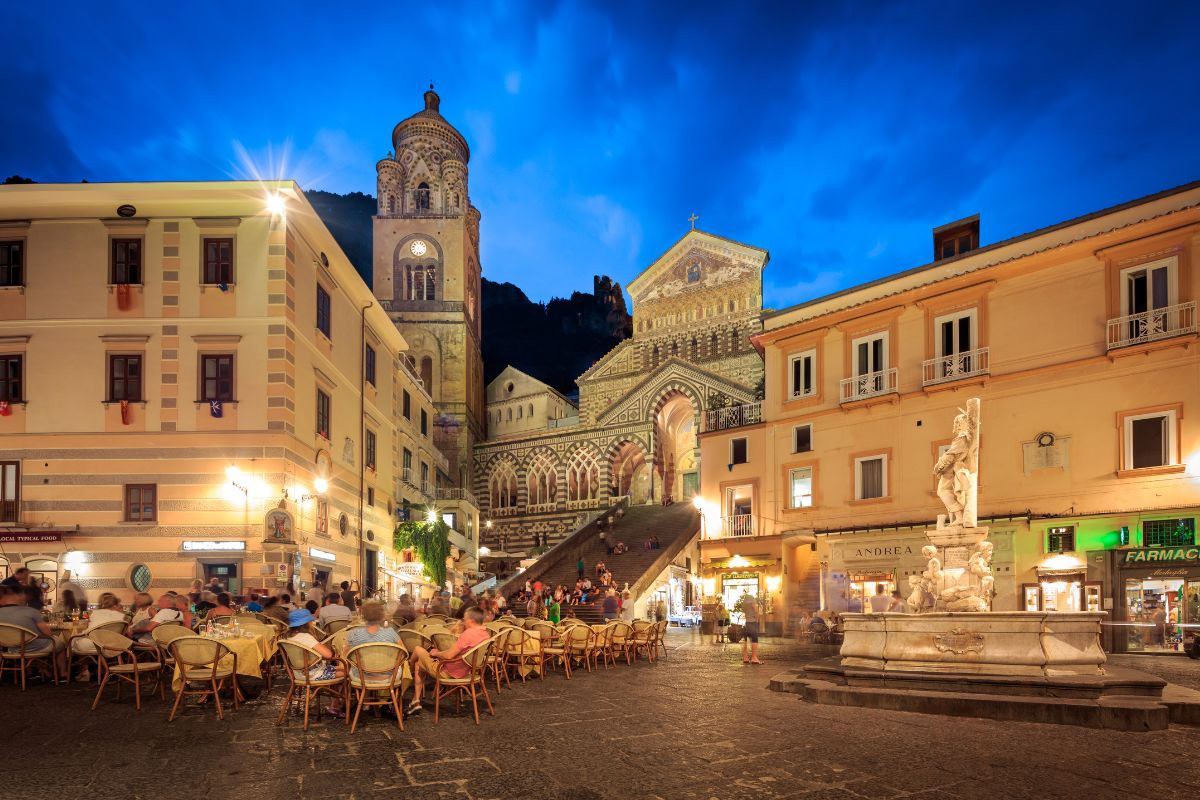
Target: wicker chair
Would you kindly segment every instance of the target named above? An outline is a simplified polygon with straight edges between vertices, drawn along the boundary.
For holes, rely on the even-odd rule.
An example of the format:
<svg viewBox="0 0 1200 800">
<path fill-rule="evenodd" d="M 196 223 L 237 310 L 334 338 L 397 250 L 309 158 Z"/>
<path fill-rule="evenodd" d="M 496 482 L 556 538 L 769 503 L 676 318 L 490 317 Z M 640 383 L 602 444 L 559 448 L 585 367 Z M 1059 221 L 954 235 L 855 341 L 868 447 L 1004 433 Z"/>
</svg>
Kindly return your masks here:
<svg viewBox="0 0 1200 800">
<path fill-rule="evenodd" d="M 290 709 L 293 700 L 304 703 L 304 730 L 308 729 L 311 703 L 323 694 L 337 698 L 348 705 L 348 690 L 344 676 L 321 680 L 315 680 L 310 677 L 310 670 L 325 659 L 317 652 L 307 647 L 288 640 L 284 640 L 279 643 L 290 680 L 289 690 L 277 721 L 277 725 L 281 725 Z M 321 708 L 318 701 L 318 719 L 321 715 Z"/>
<path fill-rule="evenodd" d="M 173 721 L 185 696 L 189 695 L 204 698 L 212 695 L 218 718 L 223 720 L 223 712 L 219 693 L 228 679 L 232 683 L 234 710 L 239 709 L 240 693 L 236 677 L 237 655 L 219 641 L 198 636 L 187 635 L 171 641 L 169 647 L 180 675 L 180 685 L 167 722 Z M 200 684 L 202 688 L 188 689 L 191 684 Z"/>
<path fill-rule="evenodd" d="M 440 719 L 440 700 L 452 693 L 456 693 L 456 704 L 461 702 L 462 696 L 469 692 L 471 698 L 476 725 L 480 724 L 477 701 L 478 694 L 477 688 L 483 693 L 490 715 L 495 716 L 486 685 L 486 677 L 487 657 L 493 645 L 493 639 L 488 639 L 463 653 L 461 659 L 468 669 L 468 675 L 460 678 L 449 675 L 445 670 L 447 662 L 439 663 L 435 676 L 435 725 Z"/>
<path fill-rule="evenodd" d="M 76 664 L 76 659 L 91 663 L 96 669 L 97 675 L 99 675 L 98 650 L 92 641 L 88 638 L 88 634 L 97 630 L 105 630 L 123 634 L 126 626 L 122 620 L 99 624 L 80 634 L 70 637 L 67 648 L 68 656 L 67 676 L 73 675 Z"/>
<path fill-rule="evenodd" d="M 552 668 L 555 662 L 562 664 L 566 678 L 570 680 L 570 660 L 563 640 L 564 632 L 548 622 L 542 621 L 530 628 L 540 635 L 542 644 L 543 663 L 548 664 Z"/>
<path fill-rule="evenodd" d="M 522 629 L 512 626 L 502 626 L 500 630 L 494 634 L 492 639 L 493 647 L 488 651 L 487 666 L 491 673 L 499 693 L 501 686 L 501 677 L 511 687 L 511 682 L 507 673 L 506 646 L 509 637 Z"/>
<path fill-rule="evenodd" d="M 592 653 L 594 662 L 602 661 L 607 670 L 610 660 L 615 665 L 615 656 L 613 652 L 613 630 L 612 623 L 591 626 L 595 635 Z"/>
<path fill-rule="evenodd" d="M 665 645 L 665 635 L 668 625 L 668 620 L 660 620 L 654 624 L 652 629 L 654 640 L 655 658 L 657 658 L 657 650 L 661 648 L 664 657 L 667 653 L 667 649 Z"/>
<path fill-rule="evenodd" d="M 176 639 L 193 635 L 189 629 L 179 625 L 166 625 L 157 627 L 151 632 L 151 636 L 159 650 L 159 661 L 163 674 L 159 680 L 171 680 L 175 667 L 175 662 L 170 650 L 170 643 Z"/>
<path fill-rule="evenodd" d="M 451 649 L 457 640 L 457 636 L 443 628 L 432 631 L 427 631 L 427 634 L 430 638 L 434 648 L 443 651 Z"/>
<path fill-rule="evenodd" d="M 347 619 L 333 619 L 323 627 L 327 635 L 332 635 L 344 629 L 350 625 L 351 620 Z"/>
<path fill-rule="evenodd" d="M 347 677 L 348 689 L 354 691 L 348 695 L 356 706 L 352 720 L 347 705 L 347 720 L 351 726 L 351 734 L 355 731 L 363 706 L 391 706 L 395 712 L 399 728 L 403 730 L 403 715 L 401 707 L 402 679 L 403 667 L 409 656 L 408 652 L 403 646 L 389 643 L 368 643 L 351 648 L 344 659 L 353 668 Z"/>
<path fill-rule="evenodd" d="M 26 685 L 27 668 L 32 665 L 49 662 L 55 683 L 58 683 L 58 663 L 56 657 L 57 645 L 53 645 L 48 649 L 31 651 L 26 650 L 30 643 L 39 638 L 38 634 L 21 627 L 7 624 L 0 624 L 0 680 L 5 672 L 20 674 L 21 691 L 25 691 Z M 17 662 L 16 666 L 8 666 L 9 662 Z"/>
<path fill-rule="evenodd" d="M 422 647 L 427 650 L 433 648 L 432 639 L 420 631 L 404 628 L 397 631 L 401 641 L 405 647 L 410 653 L 414 652 L 417 647 Z"/>
<path fill-rule="evenodd" d="M 97 659 L 99 686 L 91 710 L 95 710 L 99 703 L 105 687 L 111 678 L 117 677 L 117 701 L 121 698 L 122 683 L 127 682 L 134 686 L 135 696 L 135 708 L 140 711 L 141 679 L 143 674 L 156 675 L 155 684 L 159 691 L 160 696 L 165 702 L 165 694 L 161 664 L 157 662 L 139 661 L 133 651 L 133 640 L 116 631 L 98 628 L 88 633 L 88 638 L 97 647 Z"/>
<path fill-rule="evenodd" d="M 652 663 L 655 659 L 656 641 L 654 631 L 654 624 L 644 620 L 635 620 L 632 624 L 632 631 L 627 640 L 627 644 L 633 655 L 635 662 L 639 651 L 644 651 L 647 657 Z"/>
<path fill-rule="evenodd" d="M 563 645 L 566 649 L 567 659 L 582 661 L 589 673 L 592 671 L 592 661 L 595 637 L 594 631 L 588 625 L 572 625 L 563 631 L 562 637 Z"/>
<path fill-rule="evenodd" d="M 630 638 L 632 634 L 632 626 L 628 623 L 621 621 L 614 621 L 611 625 L 612 630 L 611 639 L 611 647 L 614 655 L 623 654 L 626 660 L 627 664 L 631 664 L 631 649 Z"/>
<path fill-rule="evenodd" d="M 512 628 L 509 635 L 503 644 L 503 653 L 507 666 L 516 666 L 518 674 L 521 678 L 522 683 L 526 683 L 526 676 L 521 667 L 536 667 L 539 679 L 544 680 L 545 664 L 545 657 L 542 646 L 540 635 L 530 630 Z"/>
</svg>

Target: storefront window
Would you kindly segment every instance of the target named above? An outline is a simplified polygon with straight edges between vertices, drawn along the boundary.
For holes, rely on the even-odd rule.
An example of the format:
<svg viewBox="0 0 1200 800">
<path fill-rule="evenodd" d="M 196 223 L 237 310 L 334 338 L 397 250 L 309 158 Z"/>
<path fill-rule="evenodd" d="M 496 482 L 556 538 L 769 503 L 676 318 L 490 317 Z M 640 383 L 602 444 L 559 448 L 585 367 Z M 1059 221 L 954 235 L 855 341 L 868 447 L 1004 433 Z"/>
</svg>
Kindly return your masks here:
<svg viewBox="0 0 1200 800">
<path fill-rule="evenodd" d="M 1082 582 L 1078 580 L 1066 579 L 1042 580 L 1041 586 L 1043 606 L 1041 610 L 1071 612 L 1083 610 Z"/>
<path fill-rule="evenodd" d="M 1132 651 L 1167 652 L 1181 649 L 1184 628 L 1200 622 L 1200 580 L 1181 578 L 1127 578 L 1124 582 L 1126 608 L 1128 625 L 1123 626 L 1127 634 L 1127 650 Z"/>
<path fill-rule="evenodd" d="M 856 574 L 850 576 L 849 586 L 846 609 L 850 612 L 857 612 L 872 611 L 871 598 L 877 594 L 890 599 L 891 593 L 897 588 L 892 573 L 874 573 L 872 574 Z"/>
<path fill-rule="evenodd" d="M 757 597 L 759 593 L 759 575 L 755 573 L 742 573 L 734 575 L 726 575 L 722 582 L 722 599 L 725 605 L 731 612 L 743 594 L 748 594 L 753 597 Z"/>
</svg>

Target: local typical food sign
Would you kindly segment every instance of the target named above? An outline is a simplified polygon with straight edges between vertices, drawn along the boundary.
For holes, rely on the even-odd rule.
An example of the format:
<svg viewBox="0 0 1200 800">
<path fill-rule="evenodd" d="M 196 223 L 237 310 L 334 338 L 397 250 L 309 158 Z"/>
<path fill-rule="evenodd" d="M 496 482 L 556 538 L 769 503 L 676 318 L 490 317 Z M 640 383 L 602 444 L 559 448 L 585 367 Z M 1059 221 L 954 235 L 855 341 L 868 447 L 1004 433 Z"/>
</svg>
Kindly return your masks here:
<svg viewBox="0 0 1200 800">
<path fill-rule="evenodd" d="M 1123 564 L 1175 562 L 1200 562 L 1200 548 L 1193 546 L 1188 547 L 1177 547 L 1132 549 L 1124 551 Z"/>
</svg>

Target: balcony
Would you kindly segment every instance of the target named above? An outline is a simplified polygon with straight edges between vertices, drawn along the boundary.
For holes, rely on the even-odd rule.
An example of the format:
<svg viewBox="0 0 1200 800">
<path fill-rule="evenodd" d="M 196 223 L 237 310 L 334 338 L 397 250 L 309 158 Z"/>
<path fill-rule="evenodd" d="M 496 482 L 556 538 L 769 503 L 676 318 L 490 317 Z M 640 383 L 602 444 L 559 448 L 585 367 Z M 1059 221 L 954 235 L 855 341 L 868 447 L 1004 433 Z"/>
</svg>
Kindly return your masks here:
<svg viewBox="0 0 1200 800">
<path fill-rule="evenodd" d="M 881 371 L 860 375 L 840 381 L 840 402 L 844 404 L 898 392 L 898 385 L 897 368 L 889 368 Z"/>
<path fill-rule="evenodd" d="M 753 514 L 739 514 L 720 518 L 718 526 L 711 525 L 711 520 L 706 520 L 706 529 L 704 538 L 712 539 L 750 537 L 755 535 L 759 523 Z M 716 530 L 712 530 L 715 526 Z"/>
<path fill-rule="evenodd" d="M 761 403 L 752 403 L 705 411 L 704 432 L 716 431 L 740 427 L 755 424 L 761 421 Z"/>
<path fill-rule="evenodd" d="M 14 524 L 19 522 L 20 510 L 20 502 L 16 499 L 4 499 L 0 501 L 0 523 Z"/>
<path fill-rule="evenodd" d="M 971 377 L 989 374 L 990 368 L 989 348 L 984 347 L 971 351 L 949 354 L 945 356 L 924 361 L 922 367 L 922 386 L 928 386 L 951 382 Z"/>
<path fill-rule="evenodd" d="M 1108 320 L 1106 342 L 1108 350 L 1149 343 L 1178 336 L 1197 332 L 1196 302 L 1191 302 L 1164 307 L 1140 313 Z"/>
<path fill-rule="evenodd" d="M 436 491 L 436 499 L 447 501 L 463 501 L 477 506 L 478 504 L 474 495 L 470 490 L 463 488 L 438 488 Z"/>
</svg>

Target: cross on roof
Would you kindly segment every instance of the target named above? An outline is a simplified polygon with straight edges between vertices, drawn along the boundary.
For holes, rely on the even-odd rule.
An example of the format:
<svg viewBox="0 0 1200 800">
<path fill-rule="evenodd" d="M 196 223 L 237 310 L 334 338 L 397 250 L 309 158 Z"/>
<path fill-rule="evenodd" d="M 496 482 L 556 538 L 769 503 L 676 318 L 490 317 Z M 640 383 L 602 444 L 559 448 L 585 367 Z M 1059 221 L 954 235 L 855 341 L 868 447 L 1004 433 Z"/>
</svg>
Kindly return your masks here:
<svg viewBox="0 0 1200 800">
<path fill-rule="evenodd" d="M 691 224 L 691 229 L 695 231 L 695 225 L 696 221 L 699 217 L 694 212 L 688 219 Z"/>
</svg>

